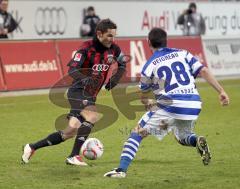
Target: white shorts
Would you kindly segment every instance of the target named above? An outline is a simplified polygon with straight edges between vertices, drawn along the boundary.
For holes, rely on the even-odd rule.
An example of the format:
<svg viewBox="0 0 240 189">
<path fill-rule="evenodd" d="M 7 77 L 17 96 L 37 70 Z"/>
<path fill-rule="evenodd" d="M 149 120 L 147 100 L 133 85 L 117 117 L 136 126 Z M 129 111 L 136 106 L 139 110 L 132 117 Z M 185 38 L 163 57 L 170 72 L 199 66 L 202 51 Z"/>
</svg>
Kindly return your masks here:
<svg viewBox="0 0 240 189">
<path fill-rule="evenodd" d="M 194 126 L 195 124 L 195 120 L 182 120 L 176 119 L 170 116 L 166 112 L 161 109 L 158 110 L 153 112 L 154 111 L 149 111 L 144 114 L 138 123 L 140 127 L 146 129 L 146 131 L 150 134 L 155 136 L 160 140 L 162 140 L 168 133 L 173 132 L 178 141 L 186 138 L 188 136 L 193 133 Z"/>
</svg>

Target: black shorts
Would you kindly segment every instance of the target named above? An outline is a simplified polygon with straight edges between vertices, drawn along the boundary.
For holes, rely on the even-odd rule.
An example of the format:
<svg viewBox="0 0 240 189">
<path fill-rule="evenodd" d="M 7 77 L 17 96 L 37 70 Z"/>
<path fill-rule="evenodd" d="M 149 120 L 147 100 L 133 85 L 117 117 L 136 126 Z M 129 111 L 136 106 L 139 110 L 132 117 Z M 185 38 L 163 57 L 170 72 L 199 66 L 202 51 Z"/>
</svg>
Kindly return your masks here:
<svg viewBox="0 0 240 189">
<path fill-rule="evenodd" d="M 88 106 L 93 105 L 95 105 L 96 99 L 97 98 L 89 95 L 88 95 L 84 89 L 76 88 L 69 88 L 67 93 L 67 97 L 71 108 L 70 107 L 70 111 L 67 117 L 68 119 L 71 117 L 75 117 L 82 121 L 82 117 L 80 114 L 81 111 Z"/>
</svg>

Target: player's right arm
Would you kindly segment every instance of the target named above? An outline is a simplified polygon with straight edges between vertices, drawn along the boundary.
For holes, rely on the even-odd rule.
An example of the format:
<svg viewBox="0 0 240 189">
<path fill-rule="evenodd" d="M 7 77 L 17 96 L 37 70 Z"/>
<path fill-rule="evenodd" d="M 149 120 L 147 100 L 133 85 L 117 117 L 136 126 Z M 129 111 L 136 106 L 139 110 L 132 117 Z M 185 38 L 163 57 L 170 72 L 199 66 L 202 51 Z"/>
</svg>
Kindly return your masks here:
<svg viewBox="0 0 240 189">
<path fill-rule="evenodd" d="M 73 57 L 68 64 L 69 68 L 68 73 L 74 80 L 80 80 L 85 78 L 86 77 L 81 71 L 82 66 L 87 57 L 87 54 L 85 50 L 83 49 L 79 49 L 81 50 L 76 51 Z"/>
<path fill-rule="evenodd" d="M 199 75 L 207 81 L 219 94 L 219 99 L 221 104 L 224 106 L 228 105 L 230 101 L 228 96 L 224 89 L 223 88 L 215 78 L 212 73 L 211 73 L 207 67 L 204 67 L 200 70 Z"/>
<path fill-rule="evenodd" d="M 146 109 L 150 108 L 147 106 L 151 106 L 151 99 L 149 97 L 151 93 L 152 85 L 152 80 L 148 77 L 146 77 L 146 76 L 142 74 L 141 76 L 139 88 L 140 88 L 140 99 L 142 103 L 143 104 L 144 104 Z"/>
<path fill-rule="evenodd" d="M 144 66 L 141 72 L 140 85 L 139 84 L 140 92 L 140 99 L 143 105 L 144 105 L 146 110 L 151 110 L 151 109 L 156 103 L 153 97 L 152 89 L 153 83 L 152 78 L 153 80 L 153 71 L 154 67 L 149 60 Z"/>
<path fill-rule="evenodd" d="M 209 70 L 208 68 L 203 65 L 190 53 L 186 51 L 186 55 L 185 59 L 187 63 L 188 63 L 190 67 L 190 71 L 191 73 L 194 77 L 195 78 L 199 75 L 203 78 L 219 93 L 219 97 L 220 103 L 224 106 L 228 105 L 229 103 L 229 98 L 227 94 L 224 90 L 223 88 L 218 82 Z"/>
</svg>

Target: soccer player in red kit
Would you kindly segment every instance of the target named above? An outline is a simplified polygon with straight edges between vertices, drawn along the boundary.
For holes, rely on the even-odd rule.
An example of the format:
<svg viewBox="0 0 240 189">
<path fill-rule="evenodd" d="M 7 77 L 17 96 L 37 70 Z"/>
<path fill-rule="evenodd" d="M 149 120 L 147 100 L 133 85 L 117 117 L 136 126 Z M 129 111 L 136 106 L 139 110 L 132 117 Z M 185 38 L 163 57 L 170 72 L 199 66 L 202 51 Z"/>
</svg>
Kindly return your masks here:
<svg viewBox="0 0 240 189">
<path fill-rule="evenodd" d="M 25 144 L 23 151 L 22 160 L 23 163 L 28 163 L 34 151 L 44 147 L 58 144 L 76 136 L 74 145 L 71 153 L 66 160 L 66 164 L 79 165 L 87 165 L 79 155 L 80 148 L 89 135 L 95 123 L 98 119 L 98 112 L 97 114 L 95 103 L 97 95 L 105 82 L 112 63 L 116 61 L 118 65 L 117 72 L 110 78 L 105 87 L 108 91 L 117 85 L 125 71 L 126 63 L 124 60 L 124 56 L 119 46 L 114 43 L 114 38 L 116 34 L 117 25 L 109 19 L 104 19 L 99 22 L 96 28 L 96 34 L 91 41 L 85 41 L 80 49 L 77 51 L 68 65 L 69 69 L 68 73 L 74 79 L 68 90 L 67 96 L 71 107 L 70 113 L 68 115 L 69 122 L 67 127 L 63 130 L 52 133 L 45 138 L 34 143 Z"/>
</svg>

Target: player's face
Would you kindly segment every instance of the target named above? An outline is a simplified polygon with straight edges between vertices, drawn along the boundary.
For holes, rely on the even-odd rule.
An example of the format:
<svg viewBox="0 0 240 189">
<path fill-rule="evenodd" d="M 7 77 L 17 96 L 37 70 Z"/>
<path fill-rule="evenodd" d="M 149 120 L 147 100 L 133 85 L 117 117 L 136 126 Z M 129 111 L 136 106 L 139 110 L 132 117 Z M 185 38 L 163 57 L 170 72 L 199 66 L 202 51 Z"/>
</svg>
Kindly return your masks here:
<svg viewBox="0 0 240 189">
<path fill-rule="evenodd" d="M 193 13 L 196 13 L 196 10 L 193 6 L 191 9 Z"/>
<path fill-rule="evenodd" d="M 103 33 L 99 31 L 97 32 L 97 36 L 99 40 L 102 44 L 104 46 L 108 48 L 110 48 L 113 42 L 116 35 L 116 29 L 108 29 L 107 32 Z"/>
<path fill-rule="evenodd" d="M 88 15 L 91 16 L 95 15 L 95 11 L 91 10 L 89 12 L 88 10 Z"/>
<path fill-rule="evenodd" d="M 0 4 L 0 9 L 4 11 L 7 11 L 8 5 L 8 1 L 3 0 Z"/>
</svg>

